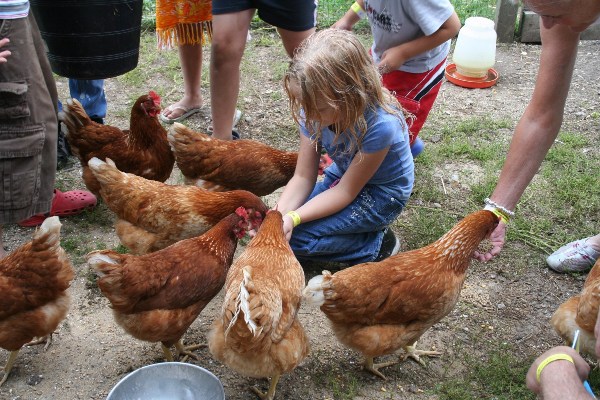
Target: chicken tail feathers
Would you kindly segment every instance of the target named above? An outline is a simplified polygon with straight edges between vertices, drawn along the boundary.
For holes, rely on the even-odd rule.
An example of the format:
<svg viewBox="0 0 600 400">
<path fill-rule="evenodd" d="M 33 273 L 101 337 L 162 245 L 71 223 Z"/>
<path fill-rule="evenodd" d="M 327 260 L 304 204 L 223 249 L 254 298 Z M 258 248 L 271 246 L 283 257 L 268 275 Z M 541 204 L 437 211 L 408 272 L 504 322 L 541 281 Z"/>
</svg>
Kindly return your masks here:
<svg viewBox="0 0 600 400">
<path fill-rule="evenodd" d="M 243 278 L 240 284 L 240 288 L 236 300 L 236 310 L 225 332 L 225 337 L 227 337 L 229 332 L 236 322 L 241 312 L 243 313 L 246 326 L 255 337 L 259 335 L 262 330 L 251 317 L 250 302 L 250 298 L 254 285 L 251 276 L 251 266 L 247 266 L 242 269 Z"/>
<path fill-rule="evenodd" d="M 303 295 L 304 299 L 308 304 L 319 307 L 324 304 L 325 300 L 324 291 L 324 281 L 330 279 L 332 275 L 329 271 L 322 271 L 323 275 L 318 275 L 312 278 L 308 283 L 303 291 Z"/>
<path fill-rule="evenodd" d="M 87 264 L 95 270 L 99 277 L 103 277 L 108 274 L 113 270 L 114 270 L 116 265 L 120 264 L 120 260 L 113 258 L 108 254 L 104 251 L 95 251 L 87 254 Z M 112 250 L 110 254 L 113 254 Z"/>
<path fill-rule="evenodd" d="M 118 169 L 113 161 L 109 158 L 103 161 L 96 157 L 92 157 L 88 162 L 88 166 L 91 170 L 95 177 L 101 184 L 102 186 L 108 183 L 112 183 L 121 181 L 125 175 L 125 174 Z"/>
<path fill-rule="evenodd" d="M 39 246 L 44 247 L 51 249 L 55 251 L 60 245 L 60 232 L 62 224 L 60 222 L 58 216 L 54 216 L 45 219 L 39 229 L 34 233 L 33 238 L 33 243 L 32 245 L 34 248 Z"/>
<path fill-rule="evenodd" d="M 59 113 L 59 120 L 65 124 L 69 133 L 76 133 L 77 129 L 82 126 L 85 126 L 93 122 L 87 114 L 84 109 L 81 103 L 76 99 L 70 99 L 65 102 L 63 109 L 65 110 Z"/>
</svg>

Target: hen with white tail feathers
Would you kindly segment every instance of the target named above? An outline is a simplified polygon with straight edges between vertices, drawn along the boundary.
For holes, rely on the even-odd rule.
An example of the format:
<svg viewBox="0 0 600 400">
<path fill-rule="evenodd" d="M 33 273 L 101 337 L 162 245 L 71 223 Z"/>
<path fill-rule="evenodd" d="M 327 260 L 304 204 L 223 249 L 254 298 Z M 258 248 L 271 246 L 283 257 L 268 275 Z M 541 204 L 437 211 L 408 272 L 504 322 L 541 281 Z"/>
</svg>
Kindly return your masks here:
<svg viewBox="0 0 600 400">
<path fill-rule="evenodd" d="M 303 270 L 293 253 L 283 233 L 281 212 L 271 210 L 267 215 L 256 235 L 249 243 L 245 250 L 234 262 L 229 271 L 225 286 L 226 292 L 221 314 L 215 321 L 208 336 L 210 350 L 214 357 L 236 371 L 244 375 L 254 377 L 272 377 L 269 391 L 265 395 L 257 389 L 252 389 L 264 399 L 273 399 L 280 375 L 292 371 L 309 353 L 309 342 L 305 332 L 298 319 L 298 314 L 302 297 L 302 290 L 305 283 Z"/>
</svg>

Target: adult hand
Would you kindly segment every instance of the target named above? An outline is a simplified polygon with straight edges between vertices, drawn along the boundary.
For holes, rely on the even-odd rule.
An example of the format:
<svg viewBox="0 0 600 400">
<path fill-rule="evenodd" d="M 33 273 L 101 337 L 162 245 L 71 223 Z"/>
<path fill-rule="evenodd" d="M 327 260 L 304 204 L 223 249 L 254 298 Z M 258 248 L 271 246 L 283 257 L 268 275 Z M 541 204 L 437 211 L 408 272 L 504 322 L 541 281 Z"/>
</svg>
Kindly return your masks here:
<svg viewBox="0 0 600 400">
<path fill-rule="evenodd" d="M 600 338 L 600 308 L 599 308 L 595 326 L 594 333 L 596 340 L 595 350 L 597 358 L 600 360 L 600 340 L 597 339 Z"/>
<path fill-rule="evenodd" d="M 494 257 L 499 254 L 502 249 L 505 242 L 506 226 L 503 222 L 499 222 L 498 226 L 492 232 L 489 237 L 489 239 L 493 247 L 486 253 L 482 253 L 475 251 L 473 258 L 485 262 L 490 260 Z"/>
<path fill-rule="evenodd" d="M 0 63 L 4 63 L 8 62 L 7 57 L 11 55 L 11 52 L 8 50 L 3 50 L 5 51 L 0 51 Z M 0 40 L 0 48 L 4 46 L 11 41 L 7 38 L 4 38 Z"/>
<path fill-rule="evenodd" d="M 572 357 L 574 362 L 574 366 L 578 376 L 582 383 L 587 378 L 590 372 L 590 368 L 586 361 L 572 348 L 565 346 L 557 346 L 547 351 L 537 358 L 530 367 L 526 376 L 526 384 L 529 389 L 538 395 L 542 392 L 542 388 L 537 379 L 537 368 L 546 358 L 552 355 L 562 353 L 566 354 Z M 552 363 L 544 368 L 545 371 Z M 567 367 L 571 369 L 571 366 Z"/>
</svg>

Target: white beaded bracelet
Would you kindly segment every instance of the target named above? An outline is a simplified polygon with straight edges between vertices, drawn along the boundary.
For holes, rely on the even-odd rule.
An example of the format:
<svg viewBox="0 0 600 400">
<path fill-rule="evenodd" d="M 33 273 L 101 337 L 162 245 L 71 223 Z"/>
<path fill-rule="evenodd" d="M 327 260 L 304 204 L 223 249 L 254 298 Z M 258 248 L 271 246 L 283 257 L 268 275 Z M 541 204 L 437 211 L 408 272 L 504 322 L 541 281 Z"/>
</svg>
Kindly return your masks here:
<svg viewBox="0 0 600 400">
<path fill-rule="evenodd" d="M 486 205 L 493 207 L 499 210 L 504 213 L 510 217 L 512 217 L 516 214 L 512 211 L 511 211 L 504 207 L 496 203 L 489 198 L 485 198 L 484 201 Z"/>
</svg>

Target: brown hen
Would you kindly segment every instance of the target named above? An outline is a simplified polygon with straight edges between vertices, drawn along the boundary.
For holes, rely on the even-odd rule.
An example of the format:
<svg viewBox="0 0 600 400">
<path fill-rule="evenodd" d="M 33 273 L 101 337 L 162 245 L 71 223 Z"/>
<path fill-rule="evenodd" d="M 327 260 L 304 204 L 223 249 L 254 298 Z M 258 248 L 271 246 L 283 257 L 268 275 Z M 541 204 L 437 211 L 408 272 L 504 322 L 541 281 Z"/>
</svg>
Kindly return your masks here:
<svg viewBox="0 0 600 400">
<path fill-rule="evenodd" d="M 96 123 L 90 119 L 77 99 L 67 100 L 63 112 L 59 113 L 59 118 L 64 124 L 67 130 L 66 137 L 73 153 L 79 158 L 83 171 L 83 180 L 89 190 L 99 196 L 99 185 L 88 167 L 88 161 L 94 157 L 101 159 L 111 158 L 120 170 L 153 180 L 164 182 L 170 177 L 174 164 L 174 157 L 166 138 L 167 133 L 160 123 L 157 116 L 160 112 L 160 98 L 155 92 L 151 92 L 138 98 L 131 109 L 130 126 L 128 130 L 122 130 L 116 127 Z"/>
<path fill-rule="evenodd" d="M 50 343 L 51 335 L 67 314 L 70 302 L 70 297 L 67 291 L 74 276 L 73 268 L 65 252 L 60 246 L 60 218 L 56 216 L 45 219 L 40 228 L 34 232 L 32 241 L 18 248 L 0 261 L 0 346 L 11 352 L 6 364 L 0 386 L 5 382 L 13 366 L 20 349 L 35 337 L 46 338 L 35 343 L 46 341 L 47 345 Z"/>
<path fill-rule="evenodd" d="M 238 241 L 250 227 L 247 211 L 240 207 L 236 212 L 226 217 L 201 236 L 180 241 L 166 248 L 153 253 L 140 256 L 121 254 L 111 250 L 94 251 L 87 255 L 88 264 L 96 270 L 99 276 L 98 285 L 111 304 L 116 322 L 128 333 L 137 339 L 152 342 L 161 342 L 166 361 L 173 361 L 173 356 L 169 348 L 174 344 L 178 352 L 197 358 L 191 351 L 200 345 L 196 345 L 185 348 L 181 342 L 181 338 L 203 309 L 221 289 L 225 281 L 227 272 L 231 264 Z"/>
<path fill-rule="evenodd" d="M 404 360 L 409 356 L 422 363 L 419 355 L 437 355 L 441 353 L 416 350 L 415 344 L 424 332 L 451 312 L 457 302 L 473 254 L 481 241 L 494 229 L 499 220 L 491 211 L 478 211 L 467 216 L 437 241 L 423 248 L 397 254 L 382 261 L 359 264 L 332 274 L 328 271 L 311 279 L 303 293 L 307 301 L 320 307 L 330 321 L 336 336 L 340 342 L 359 352 L 365 357 L 364 368 L 378 376 L 385 379 L 379 368 L 396 363 L 373 364 L 374 357 L 390 354 L 401 348 L 405 350 Z"/>
<path fill-rule="evenodd" d="M 269 211 L 257 234 L 250 242 L 244 251 L 235 261 L 230 269 L 225 286 L 226 292 L 221 314 L 215 321 L 208 336 L 209 348 L 214 357 L 241 374 L 253 377 L 271 377 L 271 383 L 268 391 L 265 395 L 256 388 L 251 388 L 263 399 L 273 399 L 280 375 L 292 371 L 309 353 L 309 341 L 298 319 L 298 313 L 302 297 L 302 290 L 305 282 L 303 270 L 293 253 L 283 233 L 281 212 Z"/>
<path fill-rule="evenodd" d="M 597 357 L 595 351 L 596 339 L 594 331 L 600 304 L 600 258 L 593 266 L 586 279 L 580 294 L 569 299 L 559 306 L 553 315 L 550 321 L 556 332 L 570 345 L 572 344 L 575 331 L 580 330 L 579 342 L 579 350 L 595 359 Z"/>
<path fill-rule="evenodd" d="M 109 158 L 107 163 L 93 157 L 88 164 L 101 186 L 100 192 L 104 201 L 119 219 L 115 225 L 117 233 L 122 243 L 130 249 L 133 254 L 144 254 L 164 248 L 180 240 L 198 236 L 205 232 L 226 216 L 241 206 L 247 209 L 252 220 L 258 225 L 267 211 L 267 207 L 260 198 L 249 192 L 240 190 L 220 193 L 207 191 L 198 187 L 169 185 L 119 171 Z"/>
<path fill-rule="evenodd" d="M 185 178 L 186 183 L 198 186 L 208 190 L 217 191 L 224 191 L 238 189 L 247 190 L 259 196 L 268 195 L 286 184 L 294 174 L 298 153 L 279 150 L 254 140 L 220 140 L 199 132 L 194 131 L 179 123 L 174 123 L 168 134 L 168 140 L 172 147 L 177 165 Z"/>
</svg>

